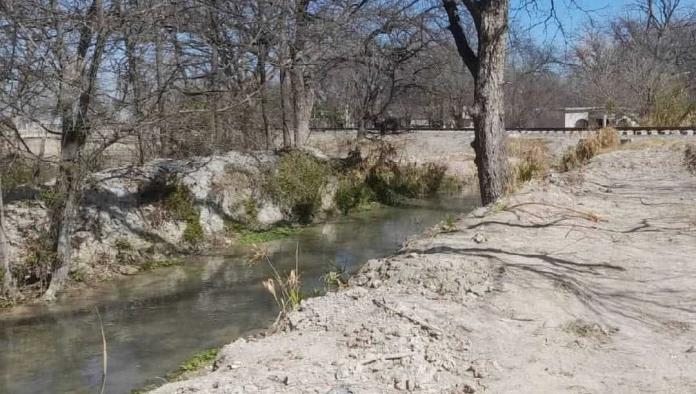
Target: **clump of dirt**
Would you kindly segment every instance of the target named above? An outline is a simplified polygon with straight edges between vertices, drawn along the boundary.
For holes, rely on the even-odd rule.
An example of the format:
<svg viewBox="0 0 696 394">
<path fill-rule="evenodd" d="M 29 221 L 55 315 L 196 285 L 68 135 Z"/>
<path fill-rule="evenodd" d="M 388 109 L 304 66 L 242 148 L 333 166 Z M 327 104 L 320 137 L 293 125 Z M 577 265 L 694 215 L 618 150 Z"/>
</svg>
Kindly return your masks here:
<svg viewBox="0 0 696 394">
<path fill-rule="evenodd" d="M 612 328 L 605 328 L 601 325 L 597 323 L 587 321 L 583 319 L 576 319 L 567 323 L 562 329 L 566 332 L 581 338 L 591 339 L 600 342 L 607 342 L 612 334 L 619 330 Z"/>
</svg>

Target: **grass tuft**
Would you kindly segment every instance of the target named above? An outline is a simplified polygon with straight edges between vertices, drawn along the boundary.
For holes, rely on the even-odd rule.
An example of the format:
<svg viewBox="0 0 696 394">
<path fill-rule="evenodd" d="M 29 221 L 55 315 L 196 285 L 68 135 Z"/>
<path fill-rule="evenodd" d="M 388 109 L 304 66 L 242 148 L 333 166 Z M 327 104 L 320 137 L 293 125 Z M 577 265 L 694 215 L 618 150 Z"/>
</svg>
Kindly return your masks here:
<svg viewBox="0 0 696 394">
<path fill-rule="evenodd" d="M 549 154 L 548 143 L 546 140 L 537 138 L 533 139 L 521 138 L 508 138 L 506 147 L 508 154 L 511 159 L 511 176 L 508 182 L 507 188 L 508 192 L 515 190 L 521 184 L 542 176 L 546 174 L 549 169 Z"/>
<path fill-rule="evenodd" d="M 600 153 L 616 149 L 620 144 L 620 137 L 618 131 L 613 128 L 603 128 L 594 133 L 587 138 L 579 141 L 575 148 L 571 148 L 564 153 L 559 164 L 559 169 L 564 172 L 572 170 L 585 164 L 593 157 Z"/>
<path fill-rule="evenodd" d="M 172 381 L 177 379 L 188 373 L 194 372 L 213 364 L 219 353 L 220 349 L 209 349 L 198 353 L 185 362 L 181 364 L 177 370 L 166 375 L 167 380 Z"/>
</svg>

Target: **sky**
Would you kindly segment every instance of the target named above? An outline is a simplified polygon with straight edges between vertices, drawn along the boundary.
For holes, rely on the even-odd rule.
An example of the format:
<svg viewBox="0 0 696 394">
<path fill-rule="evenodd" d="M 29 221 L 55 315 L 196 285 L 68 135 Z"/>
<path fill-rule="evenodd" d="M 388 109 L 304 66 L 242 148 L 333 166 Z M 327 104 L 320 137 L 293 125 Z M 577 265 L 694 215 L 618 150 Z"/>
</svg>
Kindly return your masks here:
<svg viewBox="0 0 696 394">
<path fill-rule="evenodd" d="M 557 21 L 551 20 L 544 24 L 544 19 L 550 15 L 550 9 L 551 0 L 536 1 L 538 8 L 534 9 L 530 7 L 521 8 L 521 4 L 529 3 L 529 0 L 511 0 L 511 18 L 517 21 L 522 26 L 533 26 L 530 32 L 538 41 L 558 45 L 563 45 L 574 38 L 590 23 L 601 24 L 605 21 L 614 17 L 635 14 L 636 9 L 635 4 L 637 0 L 554 0 Z M 682 7 L 689 8 L 696 8 L 696 0 L 681 0 Z M 559 22 L 563 27 L 563 31 L 558 28 Z"/>
</svg>

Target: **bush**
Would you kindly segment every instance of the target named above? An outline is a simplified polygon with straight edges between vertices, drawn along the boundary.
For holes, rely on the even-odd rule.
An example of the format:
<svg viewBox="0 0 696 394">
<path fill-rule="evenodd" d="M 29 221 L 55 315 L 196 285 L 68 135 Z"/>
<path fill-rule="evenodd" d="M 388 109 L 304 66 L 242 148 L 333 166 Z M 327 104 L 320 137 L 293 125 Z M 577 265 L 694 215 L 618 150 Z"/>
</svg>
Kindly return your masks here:
<svg viewBox="0 0 696 394">
<path fill-rule="evenodd" d="M 613 128 L 603 128 L 594 133 L 587 138 L 579 141 L 575 148 L 567 151 L 562 157 L 559 165 L 560 171 L 568 171 L 585 164 L 593 157 L 602 152 L 614 149 L 620 145 L 620 138 L 617 130 Z"/>
<path fill-rule="evenodd" d="M 33 180 L 34 169 L 31 162 L 28 160 L 15 157 L 7 157 L 0 160 L 0 177 L 2 177 L 3 191 L 10 191 L 18 186 L 26 184 L 31 184 Z"/>
<path fill-rule="evenodd" d="M 331 171 L 328 165 L 319 161 L 307 153 L 295 151 L 287 154 L 280 159 L 277 170 L 270 180 L 271 188 L 275 190 L 278 197 L 291 206 L 294 215 L 302 222 L 309 222 L 314 214 L 320 202 L 322 189 L 327 183 Z"/>
<path fill-rule="evenodd" d="M 353 172 L 339 179 L 335 197 L 336 206 L 344 214 L 349 213 L 352 209 L 369 203 L 375 201 L 376 197 L 374 192 L 366 185 L 364 177 L 360 172 Z"/>
<path fill-rule="evenodd" d="M 543 176 L 549 169 L 548 149 L 547 142 L 542 139 L 528 139 L 516 138 L 507 140 L 507 148 L 509 156 L 514 159 L 515 163 L 511 171 L 511 178 L 508 184 L 508 191 L 514 190 L 518 184 L 530 181 L 535 178 Z"/>
<path fill-rule="evenodd" d="M 445 178 L 446 166 L 434 163 L 430 163 L 420 166 L 413 164 L 409 164 L 405 166 L 399 166 L 393 162 L 373 166 L 368 173 L 365 182 L 374 193 L 376 200 L 387 205 L 397 205 L 402 201 L 403 197 L 414 198 L 425 197 L 437 193 Z"/>
<path fill-rule="evenodd" d="M 580 161 L 578 158 L 575 148 L 570 148 L 562 155 L 559 166 L 560 171 L 565 172 L 572 170 L 580 166 Z"/>
<path fill-rule="evenodd" d="M 164 201 L 164 207 L 172 216 L 176 221 L 182 221 L 186 223 L 186 227 L 182 235 L 182 239 L 190 245 L 195 247 L 203 241 L 204 237 L 204 232 L 200 222 L 200 211 L 194 206 L 195 198 L 187 187 L 181 183 L 177 183 L 172 192 L 168 195 Z"/>
</svg>

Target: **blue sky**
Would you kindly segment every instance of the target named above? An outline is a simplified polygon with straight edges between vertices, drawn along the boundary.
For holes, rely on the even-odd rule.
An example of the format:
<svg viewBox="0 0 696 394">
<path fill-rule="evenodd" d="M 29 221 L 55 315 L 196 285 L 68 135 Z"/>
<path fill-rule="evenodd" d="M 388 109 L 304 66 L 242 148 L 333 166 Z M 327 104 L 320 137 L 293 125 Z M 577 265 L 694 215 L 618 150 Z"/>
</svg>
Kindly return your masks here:
<svg viewBox="0 0 696 394">
<path fill-rule="evenodd" d="M 544 20 L 550 13 L 551 0 L 542 0 L 535 3 L 539 5 L 537 9 L 530 8 L 520 9 L 520 4 L 529 3 L 524 0 L 511 0 L 511 17 L 519 22 L 523 26 L 534 26 L 531 31 L 533 36 L 541 41 L 562 45 L 566 41 L 570 41 L 582 31 L 583 27 L 591 23 L 602 25 L 608 20 L 614 17 L 629 15 L 636 12 L 635 0 L 554 0 L 556 15 L 564 29 L 565 37 L 561 32 L 556 21 L 549 21 L 543 25 Z M 682 0 L 682 8 L 696 8 L 696 0 Z"/>
</svg>

